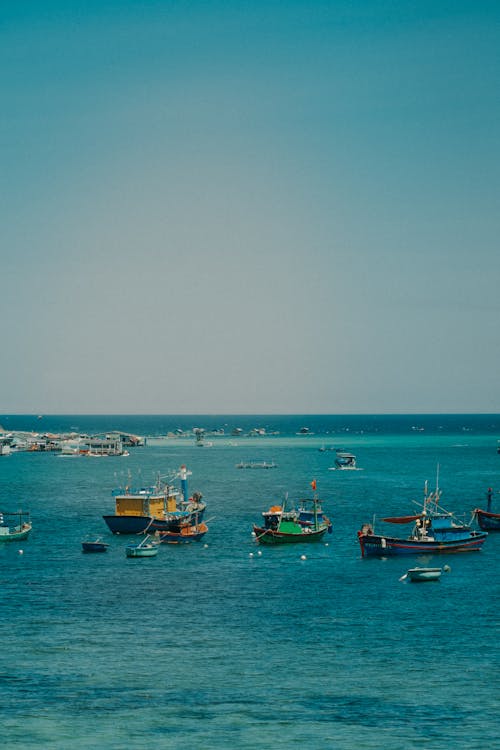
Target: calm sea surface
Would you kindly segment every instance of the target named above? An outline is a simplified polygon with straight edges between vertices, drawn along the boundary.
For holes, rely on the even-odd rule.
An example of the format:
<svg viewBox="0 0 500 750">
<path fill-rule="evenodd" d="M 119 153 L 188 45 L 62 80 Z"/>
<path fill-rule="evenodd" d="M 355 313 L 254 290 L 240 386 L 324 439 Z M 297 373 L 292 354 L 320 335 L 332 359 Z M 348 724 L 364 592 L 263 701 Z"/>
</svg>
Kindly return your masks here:
<svg viewBox="0 0 500 750">
<path fill-rule="evenodd" d="M 482 749 L 498 747 L 498 623 L 500 534 L 490 534 L 481 552 L 451 556 L 399 559 L 361 559 L 355 531 L 377 516 L 411 513 L 422 496 L 426 478 L 432 487 L 439 462 L 443 506 L 461 515 L 484 503 L 488 485 L 500 490 L 497 441 L 500 437 L 500 415 L 363 417 L 139 417 L 0 417 L 5 430 L 97 432 L 114 429 L 150 436 L 146 446 L 130 450 L 130 456 L 100 459 L 19 452 L 0 459 L 0 510 L 30 508 L 34 529 L 29 541 L 0 545 L 1 644 L 0 663 L 2 746 L 6 748 L 185 748 L 257 750 L 271 748 L 406 750 Z M 176 470 L 184 462 L 192 472 L 189 489 L 203 492 L 210 529 L 202 544 L 162 547 L 155 559 L 127 560 L 123 548 L 129 539 L 109 534 L 101 516 L 113 511 L 112 489 L 131 480 L 135 484 L 151 484 L 156 473 Z M 321 545 L 258 549 L 251 536 L 252 524 L 271 503 L 310 495 L 312 478 L 335 529 Z M 413 564 L 450 565 L 452 570 L 437 583 L 416 585 L 398 579 Z M 226 431 L 209 439 L 212 446 L 196 447 L 192 438 L 166 439 L 166 432 L 197 427 Z M 324 445 L 355 452 L 361 472 L 330 471 L 335 453 L 318 451 Z M 80 541 L 89 534 L 100 534 L 111 543 L 107 555 L 83 555 Z M 237 470 L 240 460 L 276 461 L 274 470 Z M 231 437 L 232 428 L 264 427 L 266 436 Z M 305 426 L 314 434 L 296 435 Z"/>
</svg>

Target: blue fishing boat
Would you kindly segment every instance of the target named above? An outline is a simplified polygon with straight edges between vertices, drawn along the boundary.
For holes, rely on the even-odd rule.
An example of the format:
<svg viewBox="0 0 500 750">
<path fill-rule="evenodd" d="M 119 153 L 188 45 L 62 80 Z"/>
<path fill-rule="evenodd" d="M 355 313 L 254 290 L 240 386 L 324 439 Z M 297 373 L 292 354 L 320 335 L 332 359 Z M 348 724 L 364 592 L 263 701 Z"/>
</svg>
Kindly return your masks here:
<svg viewBox="0 0 500 750">
<path fill-rule="evenodd" d="M 115 514 L 102 516 L 112 534 L 137 534 L 158 531 L 168 531 L 174 529 L 179 522 L 193 523 L 197 520 L 201 521 L 206 507 L 202 500 L 202 494 L 195 491 L 190 498 L 188 494 L 187 481 L 188 471 L 183 464 L 178 475 L 181 481 L 181 491 L 177 490 L 171 482 L 159 476 L 156 483 L 153 487 L 136 489 L 127 486 L 114 491 L 115 505 Z"/>
<path fill-rule="evenodd" d="M 485 510 L 478 508 L 474 509 L 474 514 L 480 528 L 485 531 L 500 531 L 500 513 L 496 513 L 492 511 L 492 503 L 493 489 L 488 487 L 487 496 L 487 509 Z"/>
<path fill-rule="evenodd" d="M 474 530 L 454 517 L 454 515 L 440 506 L 441 492 L 436 481 L 436 491 L 427 494 L 427 481 L 425 485 L 423 506 L 420 513 L 410 516 L 382 518 L 382 521 L 389 524 L 414 524 L 410 533 L 406 538 L 395 537 L 390 534 L 375 533 L 374 525 L 364 524 L 358 532 L 358 538 L 362 556 L 375 556 L 382 557 L 413 554 L 436 553 L 449 553 L 475 551 L 480 549 L 488 536 L 486 532 Z"/>
</svg>

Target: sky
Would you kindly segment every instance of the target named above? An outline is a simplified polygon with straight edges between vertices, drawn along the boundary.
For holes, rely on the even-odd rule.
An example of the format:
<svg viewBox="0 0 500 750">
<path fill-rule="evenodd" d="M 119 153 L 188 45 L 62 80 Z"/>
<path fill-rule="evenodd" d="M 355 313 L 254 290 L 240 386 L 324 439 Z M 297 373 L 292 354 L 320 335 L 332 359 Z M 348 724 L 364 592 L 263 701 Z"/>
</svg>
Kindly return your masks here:
<svg viewBox="0 0 500 750">
<path fill-rule="evenodd" d="M 1 387 L 0 413 L 283 414 L 499 412 L 500 148 L 500 4 L 492 2 L 381 0 L 216 1 L 26 2 L 3 2 L 0 9 L 0 74 L 3 113 L 0 121 L 2 238 L 0 248 Z"/>
</svg>

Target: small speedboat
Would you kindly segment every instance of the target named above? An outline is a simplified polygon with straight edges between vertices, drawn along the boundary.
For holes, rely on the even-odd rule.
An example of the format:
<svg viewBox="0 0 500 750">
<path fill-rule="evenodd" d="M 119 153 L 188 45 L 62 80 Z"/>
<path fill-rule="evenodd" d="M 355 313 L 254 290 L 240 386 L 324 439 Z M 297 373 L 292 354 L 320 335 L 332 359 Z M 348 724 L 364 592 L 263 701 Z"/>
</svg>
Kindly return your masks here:
<svg viewBox="0 0 500 750">
<path fill-rule="evenodd" d="M 82 543 L 82 551 L 86 553 L 95 553 L 106 552 L 109 546 L 109 544 L 103 541 L 99 538 L 92 540 L 84 540 Z"/>
<path fill-rule="evenodd" d="M 126 548 L 126 556 L 130 558 L 149 557 L 157 556 L 158 552 L 159 543 L 155 541 L 150 541 L 150 536 L 148 535 L 139 543 L 135 545 L 128 545 Z"/>
</svg>

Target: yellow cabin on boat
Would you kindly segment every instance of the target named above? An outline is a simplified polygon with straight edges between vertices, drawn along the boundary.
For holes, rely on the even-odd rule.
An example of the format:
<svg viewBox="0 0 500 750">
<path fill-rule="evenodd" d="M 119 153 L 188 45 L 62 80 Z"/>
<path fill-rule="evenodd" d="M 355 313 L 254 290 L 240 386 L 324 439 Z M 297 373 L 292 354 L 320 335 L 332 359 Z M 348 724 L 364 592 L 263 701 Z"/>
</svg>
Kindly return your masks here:
<svg viewBox="0 0 500 750">
<path fill-rule="evenodd" d="M 116 515 L 125 516 L 152 516 L 156 518 L 160 518 L 164 517 L 165 509 L 165 499 L 163 495 L 152 496 L 150 495 L 127 494 L 116 496 Z M 166 504 L 167 506 L 167 512 L 173 512 L 177 510 L 176 497 L 172 495 L 167 498 Z"/>
</svg>

